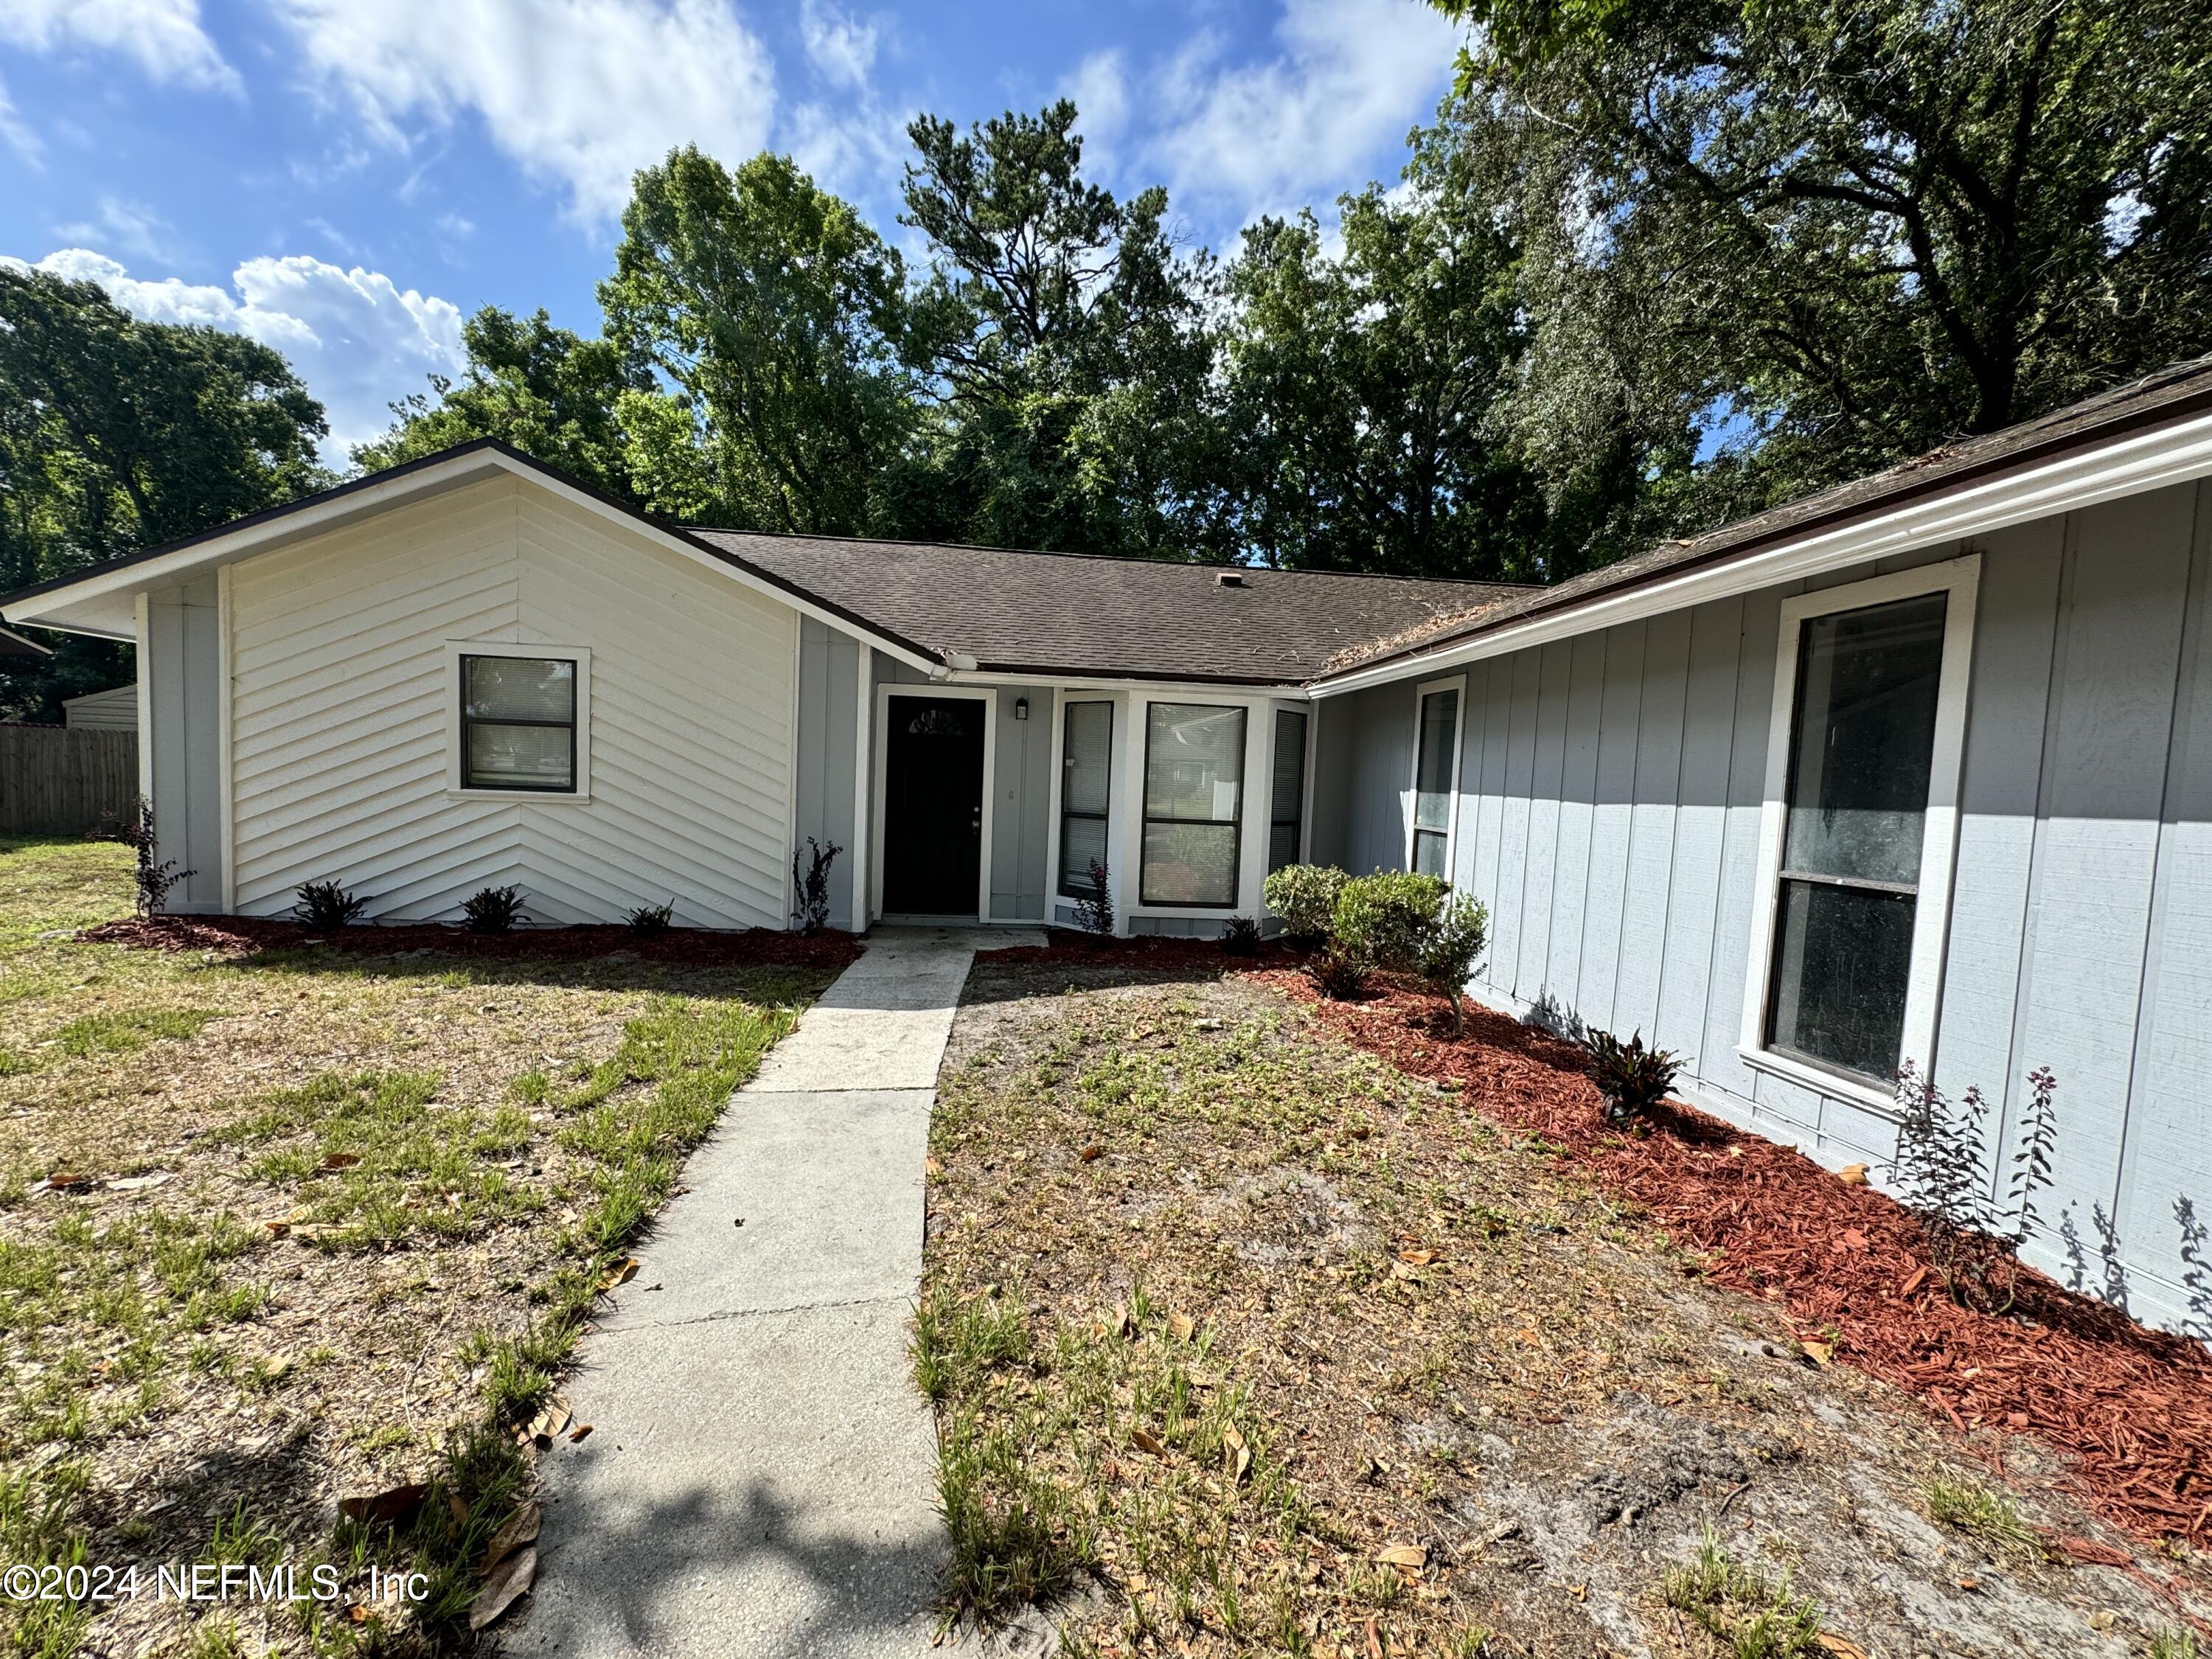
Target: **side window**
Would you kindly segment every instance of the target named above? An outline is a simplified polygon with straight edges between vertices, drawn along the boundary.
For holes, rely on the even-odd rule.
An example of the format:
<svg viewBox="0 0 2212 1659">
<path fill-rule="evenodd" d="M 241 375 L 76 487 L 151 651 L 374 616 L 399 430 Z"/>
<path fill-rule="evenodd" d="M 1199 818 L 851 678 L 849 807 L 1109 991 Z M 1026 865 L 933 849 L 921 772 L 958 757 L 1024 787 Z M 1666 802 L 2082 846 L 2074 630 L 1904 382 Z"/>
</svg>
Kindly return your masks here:
<svg viewBox="0 0 2212 1659">
<path fill-rule="evenodd" d="M 1461 714 L 1464 692 L 1463 679 L 1424 685 L 1419 692 L 1413 823 L 1407 866 L 1416 872 L 1450 878 L 1457 805 Z"/>
<path fill-rule="evenodd" d="M 460 713 L 460 781 L 466 789 L 549 793 L 578 793 L 578 732 L 577 660 L 570 659 L 464 653 L 459 659 Z"/>
<path fill-rule="evenodd" d="M 1073 898 L 1091 891 L 1089 872 L 1092 861 L 1106 861 L 1112 742 L 1113 704 L 1097 701 L 1066 702 L 1063 716 L 1058 894 Z"/>
<path fill-rule="evenodd" d="M 1303 855 L 1303 811 L 1305 787 L 1308 714 L 1301 710 L 1282 709 L 1276 712 L 1273 738 L 1268 873 L 1300 861 Z"/>
</svg>

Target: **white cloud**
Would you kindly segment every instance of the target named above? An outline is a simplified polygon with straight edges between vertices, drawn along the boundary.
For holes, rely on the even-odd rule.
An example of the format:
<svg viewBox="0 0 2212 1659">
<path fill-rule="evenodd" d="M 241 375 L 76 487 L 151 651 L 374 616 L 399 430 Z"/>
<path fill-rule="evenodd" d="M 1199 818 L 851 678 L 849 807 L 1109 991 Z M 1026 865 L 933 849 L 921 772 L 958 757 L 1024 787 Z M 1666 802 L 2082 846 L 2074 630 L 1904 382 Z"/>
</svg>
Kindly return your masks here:
<svg viewBox="0 0 2212 1659">
<path fill-rule="evenodd" d="M 576 216 L 601 223 L 616 216 L 628 200 L 632 173 L 690 143 L 735 164 L 766 144 L 775 104 L 772 66 L 765 46 L 740 23 L 727 0 L 273 0 L 298 37 L 310 68 L 321 82 L 354 106 L 382 143 L 404 149 L 416 135 L 410 128 L 442 127 L 471 114 L 526 173 L 565 190 Z"/>
<path fill-rule="evenodd" d="M 198 0 L 5 0 L 0 6 L 0 38 L 36 52 L 51 52 L 76 48 L 113 52 L 132 59 L 152 81 L 242 94 L 242 82 L 201 25 Z"/>
<path fill-rule="evenodd" d="M 35 170 L 43 170 L 43 146 L 38 137 L 22 120 L 8 94 L 4 82 L 0 82 L 0 142 L 14 151 L 24 165 Z"/>
<path fill-rule="evenodd" d="M 803 0 L 800 15 L 801 38 L 809 58 L 823 77 L 832 84 L 858 88 L 866 84 L 874 61 L 878 41 L 878 30 L 835 9 L 826 0 Z"/>
<path fill-rule="evenodd" d="M 459 309 L 446 300 L 399 289 L 388 276 L 357 267 L 346 270 L 307 256 L 251 258 L 235 268 L 230 288 L 131 277 L 121 264 L 96 252 L 71 247 L 38 261 L 38 268 L 67 278 L 97 282 L 123 309 L 150 320 L 210 326 L 246 335 L 282 351 L 328 412 L 331 430 L 325 459 L 341 464 L 347 447 L 380 434 L 390 423 L 389 402 L 422 388 L 429 373 L 454 374 L 463 366 Z"/>
<path fill-rule="evenodd" d="M 1450 77 L 1460 31 L 1447 18 L 1413 0 L 1285 0 L 1274 56 L 1254 64 L 1225 64 L 1218 39 L 1201 34 L 1153 76 L 1147 95 L 1163 116 L 1161 128 L 1143 148 L 1146 163 L 1163 172 L 1176 198 L 1251 217 L 1293 209 L 1346 185 L 1346 171 L 1399 141 L 1429 113 Z"/>
<path fill-rule="evenodd" d="M 1079 113 L 1078 129 L 1084 139 L 1086 167 L 1094 174 L 1112 170 L 1130 114 L 1128 76 L 1121 52 L 1110 50 L 1089 55 L 1060 86 L 1060 93 L 1075 101 Z"/>
<path fill-rule="evenodd" d="M 147 205 L 104 193 L 98 199 L 97 212 L 91 221 L 54 227 L 56 235 L 67 240 L 100 244 L 159 262 L 169 262 L 175 258 L 172 238 L 173 227 Z"/>
</svg>

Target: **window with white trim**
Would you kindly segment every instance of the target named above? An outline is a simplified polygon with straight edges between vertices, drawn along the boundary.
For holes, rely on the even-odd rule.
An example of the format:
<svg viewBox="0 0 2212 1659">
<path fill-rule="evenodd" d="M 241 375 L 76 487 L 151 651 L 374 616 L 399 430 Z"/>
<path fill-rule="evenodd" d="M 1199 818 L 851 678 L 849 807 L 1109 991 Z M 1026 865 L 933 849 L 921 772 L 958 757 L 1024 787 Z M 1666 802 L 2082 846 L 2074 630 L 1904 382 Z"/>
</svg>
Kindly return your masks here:
<svg viewBox="0 0 2212 1659">
<path fill-rule="evenodd" d="M 1461 718 L 1465 686 L 1463 678 L 1423 685 L 1418 693 L 1413 815 L 1407 867 L 1416 872 L 1450 878 L 1457 805 Z"/>
<path fill-rule="evenodd" d="M 1303 817 L 1305 787 L 1308 715 L 1303 709 L 1277 709 L 1273 740 L 1269 851 L 1267 868 L 1268 873 L 1300 861 L 1303 850 Z"/>
<path fill-rule="evenodd" d="M 1147 707 L 1139 899 L 1146 906 L 1233 908 L 1237 897 L 1247 708 L 1237 706 L 1152 702 Z"/>
<path fill-rule="evenodd" d="M 462 653 L 459 657 L 460 781 L 464 789 L 571 794 L 578 792 L 578 731 L 577 661 L 573 658 Z"/>
<path fill-rule="evenodd" d="M 1838 1079 L 1863 1093 L 1887 1091 L 1903 1060 L 1929 1060 L 1955 834 L 1955 800 L 1972 624 L 1975 569 L 1971 558 L 1800 598 L 1784 604 L 1759 898 L 1761 913 L 1746 1023 L 1746 1048 Z"/>
<path fill-rule="evenodd" d="M 1114 704 L 1106 701 L 1072 701 L 1064 705 L 1058 895 L 1072 898 L 1091 896 L 1095 887 L 1090 873 L 1094 861 L 1103 866 L 1107 861 Z"/>
</svg>

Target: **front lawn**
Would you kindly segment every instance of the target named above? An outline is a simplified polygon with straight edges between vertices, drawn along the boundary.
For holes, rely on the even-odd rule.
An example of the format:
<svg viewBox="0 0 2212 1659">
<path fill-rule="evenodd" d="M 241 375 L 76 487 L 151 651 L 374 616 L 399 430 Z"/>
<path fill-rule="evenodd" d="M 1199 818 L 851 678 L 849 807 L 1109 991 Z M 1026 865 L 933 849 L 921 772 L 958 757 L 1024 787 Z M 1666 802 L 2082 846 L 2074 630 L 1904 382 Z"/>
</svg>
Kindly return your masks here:
<svg viewBox="0 0 2212 1659">
<path fill-rule="evenodd" d="M 1911 1395 L 1826 1358 L 1771 1304 L 1717 1286 L 1646 1218 L 1587 1185 L 1559 1143 L 1496 1126 L 1463 1091 L 1411 1077 L 1336 1039 L 1310 1010 L 1259 982 L 1011 956 L 980 958 L 940 1079 L 916 1376 L 939 1409 L 941 1489 L 956 1554 L 947 1611 L 989 1624 L 1044 1602 L 1075 1655 L 1280 1653 L 1295 1655 L 1792 1656 L 2187 1656 L 2212 1601 L 2203 1561 L 2142 1547 L 2070 1499 L 2059 1462 L 2020 1437 L 1985 1464 Z M 2051 1548 L 2054 1536 L 2094 1543 L 2127 1566 L 2086 1565 Z"/>
<path fill-rule="evenodd" d="M 0 1561 L 152 1565 L 198 1560 L 337 1564 L 350 1590 L 373 1565 L 430 1571 L 433 1599 L 412 1615 L 359 1606 L 8 1605 L 15 1651 L 131 1653 L 173 1638 L 202 1653 L 348 1651 L 371 1643 L 457 1640 L 477 1590 L 476 1564 L 529 1484 L 513 1427 L 539 1406 L 594 1295 L 676 1182 L 681 1159 L 832 971 L 826 967 L 690 966 L 665 947 L 557 960 L 441 947 L 410 934 L 390 956 L 364 931 L 339 948 L 297 941 L 210 949 L 134 949 L 76 936 L 130 909 L 128 853 L 110 844 L 0 842 Z M 397 1530 L 339 1520 L 339 1500 L 393 1492 Z"/>
</svg>

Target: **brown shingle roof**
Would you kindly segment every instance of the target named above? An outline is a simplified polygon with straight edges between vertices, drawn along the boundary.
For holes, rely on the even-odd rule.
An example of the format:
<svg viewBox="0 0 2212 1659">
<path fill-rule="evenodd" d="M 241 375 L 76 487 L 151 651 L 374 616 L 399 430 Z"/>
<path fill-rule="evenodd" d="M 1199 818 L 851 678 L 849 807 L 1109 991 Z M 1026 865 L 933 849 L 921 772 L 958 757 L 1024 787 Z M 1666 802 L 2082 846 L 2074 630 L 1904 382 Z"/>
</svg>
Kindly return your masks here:
<svg viewBox="0 0 2212 1659">
<path fill-rule="evenodd" d="M 688 533 L 930 654 L 973 657 L 982 671 L 1275 684 L 1302 684 L 1347 649 L 1449 616 L 1474 615 L 1528 591 L 1504 585 L 1218 566 L 954 545 L 752 533 L 695 528 Z M 1243 585 L 1221 586 L 1224 570 Z"/>
<path fill-rule="evenodd" d="M 1700 565 L 1719 562 L 1805 533 L 1874 514 L 1906 501 L 2212 408 L 2212 355 L 2166 369 L 2030 422 L 1946 446 L 1885 470 L 1692 538 L 1673 540 L 1553 586 L 1514 588 L 1507 598 L 1350 646 L 1328 665 L 1334 673 L 1429 650 L 1537 613 L 1566 609 L 1601 594 Z"/>
</svg>

